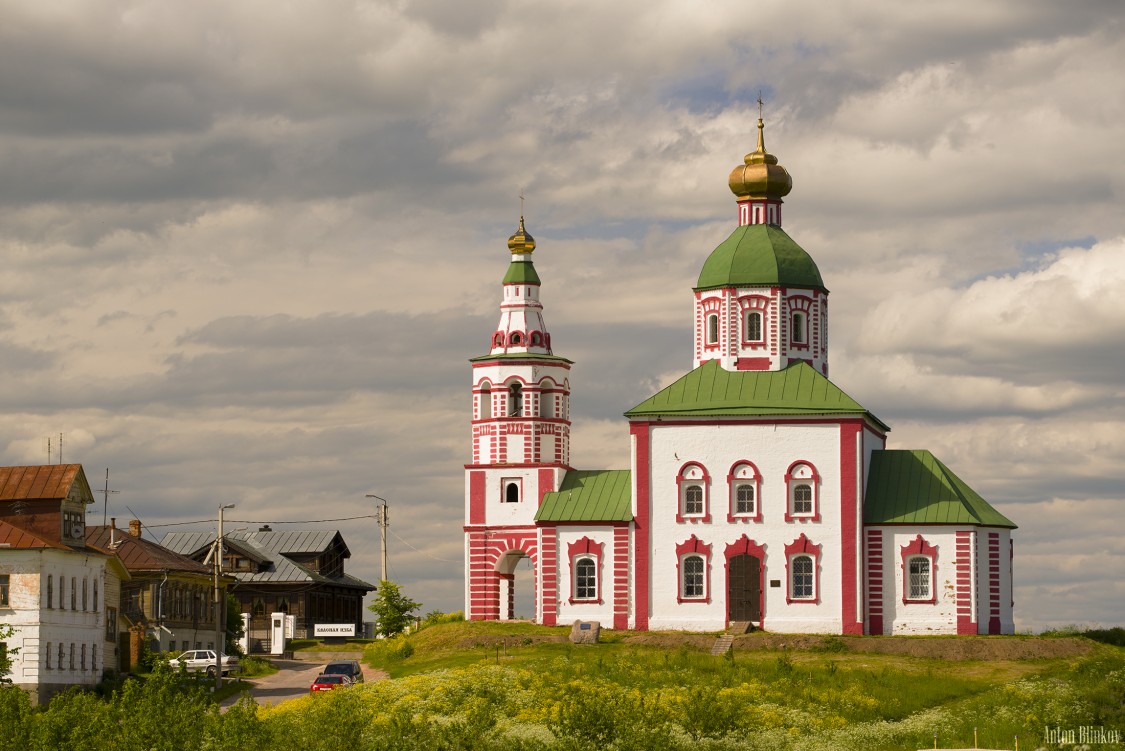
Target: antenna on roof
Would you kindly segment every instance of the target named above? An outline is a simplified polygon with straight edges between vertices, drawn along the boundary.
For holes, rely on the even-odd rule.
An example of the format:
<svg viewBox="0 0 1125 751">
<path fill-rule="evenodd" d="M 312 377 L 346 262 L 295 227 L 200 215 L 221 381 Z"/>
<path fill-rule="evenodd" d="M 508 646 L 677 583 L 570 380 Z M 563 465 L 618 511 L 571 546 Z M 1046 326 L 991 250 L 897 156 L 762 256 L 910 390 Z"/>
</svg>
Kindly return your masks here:
<svg viewBox="0 0 1125 751">
<path fill-rule="evenodd" d="M 60 466 L 63 462 L 63 434 L 61 431 L 59 434 L 59 442 L 58 446 L 59 462 Z"/>
<path fill-rule="evenodd" d="M 103 491 L 103 526 L 105 526 L 106 522 L 108 506 L 108 494 L 118 494 L 120 491 L 109 489 L 109 467 L 106 468 L 105 486 Z"/>
<path fill-rule="evenodd" d="M 51 463 L 51 439 L 49 436 L 47 439 L 47 464 L 50 465 Z"/>
</svg>

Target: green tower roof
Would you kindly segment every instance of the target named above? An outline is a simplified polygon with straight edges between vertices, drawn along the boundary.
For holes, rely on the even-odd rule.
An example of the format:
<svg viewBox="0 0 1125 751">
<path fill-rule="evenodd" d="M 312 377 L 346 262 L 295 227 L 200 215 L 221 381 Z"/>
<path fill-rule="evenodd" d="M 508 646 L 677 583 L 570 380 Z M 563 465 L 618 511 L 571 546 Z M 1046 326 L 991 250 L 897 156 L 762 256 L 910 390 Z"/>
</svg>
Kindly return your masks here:
<svg viewBox="0 0 1125 751">
<path fill-rule="evenodd" d="M 530 259 L 526 260 L 513 260 L 510 264 L 508 269 L 503 279 L 503 284 L 530 284 L 541 285 L 540 278 L 539 278 Z"/>
<path fill-rule="evenodd" d="M 872 453 L 864 505 L 864 524 L 955 524 L 1012 528 L 1017 526 L 996 510 L 927 450 L 877 450 Z"/>
<path fill-rule="evenodd" d="M 730 287 L 771 285 L 825 289 L 819 270 L 810 255 L 798 245 L 779 226 L 766 224 L 741 225 L 710 254 L 699 275 L 696 290 Z"/>
</svg>

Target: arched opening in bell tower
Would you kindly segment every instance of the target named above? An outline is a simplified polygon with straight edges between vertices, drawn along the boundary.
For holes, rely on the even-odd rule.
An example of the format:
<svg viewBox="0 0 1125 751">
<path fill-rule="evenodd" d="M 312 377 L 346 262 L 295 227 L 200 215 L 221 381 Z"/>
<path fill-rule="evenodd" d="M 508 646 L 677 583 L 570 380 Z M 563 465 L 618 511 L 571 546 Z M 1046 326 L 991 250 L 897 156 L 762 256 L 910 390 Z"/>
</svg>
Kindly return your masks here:
<svg viewBox="0 0 1125 751">
<path fill-rule="evenodd" d="M 499 578 L 499 620 L 536 620 L 536 596 L 534 559 L 522 550 L 512 549 L 501 555 L 496 564 L 496 572 Z"/>
</svg>

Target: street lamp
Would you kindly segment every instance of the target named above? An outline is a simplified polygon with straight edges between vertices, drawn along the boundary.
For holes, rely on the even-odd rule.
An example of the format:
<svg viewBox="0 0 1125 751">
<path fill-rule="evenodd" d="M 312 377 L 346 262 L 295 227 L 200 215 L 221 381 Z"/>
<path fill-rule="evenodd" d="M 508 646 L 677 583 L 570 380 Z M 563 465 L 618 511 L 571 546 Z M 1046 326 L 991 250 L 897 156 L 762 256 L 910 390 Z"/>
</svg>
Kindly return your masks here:
<svg viewBox="0 0 1125 751">
<path fill-rule="evenodd" d="M 222 668 L 223 648 L 225 644 L 225 597 L 221 597 L 220 580 L 223 552 L 223 513 L 225 509 L 235 508 L 235 503 L 218 506 L 218 525 L 215 551 L 214 568 L 215 627 L 216 637 L 215 691 L 221 690 L 222 684 Z"/>
</svg>

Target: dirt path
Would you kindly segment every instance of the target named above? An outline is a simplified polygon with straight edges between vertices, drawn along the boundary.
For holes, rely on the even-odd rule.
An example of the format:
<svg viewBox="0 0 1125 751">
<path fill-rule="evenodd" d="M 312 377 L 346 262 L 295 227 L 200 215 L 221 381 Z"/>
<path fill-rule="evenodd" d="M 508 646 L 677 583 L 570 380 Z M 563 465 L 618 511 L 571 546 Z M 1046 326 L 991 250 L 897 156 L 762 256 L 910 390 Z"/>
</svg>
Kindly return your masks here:
<svg viewBox="0 0 1125 751">
<path fill-rule="evenodd" d="M 271 663 L 280 670 L 275 674 L 252 679 L 246 682 L 250 685 L 249 693 L 259 705 L 265 706 L 272 705 L 308 694 L 310 685 L 323 668 L 325 663 L 294 660 L 270 659 Z M 387 677 L 387 673 L 362 665 L 365 682 L 380 680 Z M 241 695 L 235 695 L 223 701 L 222 705 L 224 709 L 234 705 L 239 699 Z"/>
</svg>

